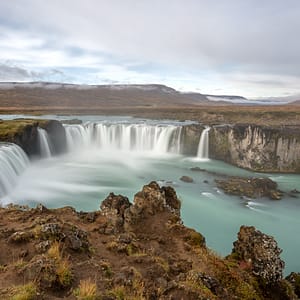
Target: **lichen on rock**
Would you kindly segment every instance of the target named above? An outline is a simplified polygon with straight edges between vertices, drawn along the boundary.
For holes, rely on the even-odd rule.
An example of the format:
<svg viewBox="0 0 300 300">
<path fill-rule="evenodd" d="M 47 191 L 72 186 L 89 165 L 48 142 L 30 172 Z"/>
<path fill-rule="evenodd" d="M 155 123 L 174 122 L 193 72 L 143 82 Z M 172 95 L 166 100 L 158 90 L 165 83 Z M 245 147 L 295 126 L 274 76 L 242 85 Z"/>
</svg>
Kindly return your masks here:
<svg viewBox="0 0 300 300">
<path fill-rule="evenodd" d="M 274 238 L 261 232 L 252 226 L 241 226 L 240 230 L 238 234 L 238 240 L 234 242 L 234 247 L 232 253 L 237 255 L 240 259 L 246 261 L 251 267 L 253 274 L 261 278 L 268 284 L 276 282 L 282 279 L 284 266 L 285 266 L 284 261 L 281 260 L 280 255 L 282 251 L 278 246 Z"/>
</svg>

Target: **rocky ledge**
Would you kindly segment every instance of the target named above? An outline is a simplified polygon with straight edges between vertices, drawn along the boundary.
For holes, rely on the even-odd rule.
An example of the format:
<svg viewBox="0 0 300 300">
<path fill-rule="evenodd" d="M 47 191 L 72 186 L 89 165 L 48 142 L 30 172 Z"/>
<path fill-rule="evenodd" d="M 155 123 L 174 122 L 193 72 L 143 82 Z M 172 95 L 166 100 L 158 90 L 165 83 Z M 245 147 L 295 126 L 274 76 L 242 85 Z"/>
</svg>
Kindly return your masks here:
<svg viewBox="0 0 300 300">
<path fill-rule="evenodd" d="M 218 187 L 224 190 L 227 194 L 240 196 L 244 196 L 252 198 L 267 197 L 273 200 L 280 200 L 282 196 L 283 192 L 277 189 L 277 183 L 268 178 L 253 178 L 233 177 L 229 177 L 223 180 L 215 180 Z"/>
<path fill-rule="evenodd" d="M 77 212 L 71 207 L 48 209 L 41 205 L 35 208 L 12 206 L 0 209 L 0 299 L 7 299 L 129 299 L 289 299 L 296 299 L 299 294 L 299 274 L 293 272 L 287 279 L 282 279 L 284 264 L 280 257 L 281 251 L 273 238 L 260 232 L 253 227 L 242 226 L 232 252 L 228 257 L 222 258 L 206 247 L 205 238 L 199 233 L 183 225 L 180 216 L 180 202 L 174 189 L 170 187 L 161 187 L 155 182 L 151 182 L 135 195 L 133 204 L 124 196 L 111 193 L 101 204 L 101 210 L 92 212 Z"/>
</svg>

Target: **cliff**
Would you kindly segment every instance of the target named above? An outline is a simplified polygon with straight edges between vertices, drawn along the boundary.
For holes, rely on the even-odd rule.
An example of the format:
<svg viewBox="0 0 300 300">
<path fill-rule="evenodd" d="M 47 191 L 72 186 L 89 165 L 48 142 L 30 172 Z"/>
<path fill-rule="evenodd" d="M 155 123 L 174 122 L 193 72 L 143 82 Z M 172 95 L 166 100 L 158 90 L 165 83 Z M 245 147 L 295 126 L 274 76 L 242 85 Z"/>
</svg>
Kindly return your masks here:
<svg viewBox="0 0 300 300">
<path fill-rule="evenodd" d="M 0 295 L 1 299 L 137 299 L 257 299 L 297 299 L 299 274 L 293 273 L 289 278 L 290 282 L 282 278 L 284 263 L 280 258 L 281 249 L 279 249 L 275 240 L 252 227 L 241 227 L 231 255 L 226 258 L 221 258 L 206 247 L 205 238 L 194 230 L 183 226 L 180 216 L 180 204 L 175 191 L 170 187 L 159 187 L 156 182 L 151 182 L 135 195 L 133 204 L 124 196 L 111 193 L 101 204 L 101 210 L 92 212 L 78 212 L 70 207 L 49 210 L 41 205 L 35 208 L 11 206 L 0 209 Z"/>
<path fill-rule="evenodd" d="M 210 134 L 210 158 L 221 160 L 243 168 L 261 172 L 283 172 L 300 173 L 300 131 L 298 126 L 273 127 L 244 124 L 238 124 L 236 125 L 216 126 L 211 129 Z"/>
<path fill-rule="evenodd" d="M 66 149 L 66 138 L 65 129 L 59 121 L 51 120 L 42 120 L 20 119 L 4 121 L 0 121 L 0 141 L 14 143 L 18 145 L 25 151 L 28 156 L 35 156 L 40 155 L 39 141 L 38 134 L 38 127 L 42 128 L 46 130 L 53 146 L 54 154 L 58 154 L 63 153 Z"/>
</svg>

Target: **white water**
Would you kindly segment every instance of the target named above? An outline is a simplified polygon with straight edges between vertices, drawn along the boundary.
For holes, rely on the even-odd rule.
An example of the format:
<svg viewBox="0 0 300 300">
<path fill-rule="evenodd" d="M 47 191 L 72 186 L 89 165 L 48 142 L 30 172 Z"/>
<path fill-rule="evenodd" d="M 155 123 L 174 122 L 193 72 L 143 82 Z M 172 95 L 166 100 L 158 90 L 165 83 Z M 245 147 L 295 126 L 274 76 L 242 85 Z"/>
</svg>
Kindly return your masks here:
<svg viewBox="0 0 300 300">
<path fill-rule="evenodd" d="M 208 159 L 209 157 L 209 133 L 210 127 L 207 127 L 202 131 L 198 147 L 197 156 L 200 159 Z"/>
<path fill-rule="evenodd" d="M 51 148 L 52 148 L 50 140 L 48 136 L 48 135 L 47 131 L 41 128 L 38 128 L 38 136 L 40 149 L 40 153 L 43 158 L 51 157 Z"/>
<path fill-rule="evenodd" d="M 7 143 L 0 143 L 0 197 L 2 197 L 13 189 L 17 182 L 19 177 L 29 164 L 29 160 L 24 151 L 18 146 L 14 144 Z"/>
<path fill-rule="evenodd" d="M 117 123 L 89 123 L 81 125 L 65 125 L 67 141 L 67 146 L 70 151 L 77 149 L 83 150 L 84 148 L 91 147 L 100 148 L 101 150 L 112 151 L 118 150 L 122 151 L 143 152 L 149 152 L 157 154 L 164 154 L 169 153 L 180 154 L 181 126 L 169 125 L 152 125 L 143 123 L 139 124 Z"/>
</svg>

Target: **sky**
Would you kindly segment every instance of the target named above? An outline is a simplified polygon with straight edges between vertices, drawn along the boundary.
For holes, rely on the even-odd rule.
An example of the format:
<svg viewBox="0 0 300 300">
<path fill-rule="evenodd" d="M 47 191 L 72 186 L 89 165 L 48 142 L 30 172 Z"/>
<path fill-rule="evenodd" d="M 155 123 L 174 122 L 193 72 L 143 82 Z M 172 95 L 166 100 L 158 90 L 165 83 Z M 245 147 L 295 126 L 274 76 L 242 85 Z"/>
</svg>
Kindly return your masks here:
<svg viewBox="0 0 300 300">
<path fill-rule="evenodd" d="M 300 94 L 300 0 L 129 0 L 53 0 L 49 1 L 33 0 L 0 0 L 0 82 L 15 81 L 47 81 L 86 84 L 140 84 L 155 83 L 164 84 L 182 91 L 191 91 L 209 94 L 241 95 L 249 98 L 290 97 Z"/>
</svg>

